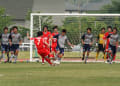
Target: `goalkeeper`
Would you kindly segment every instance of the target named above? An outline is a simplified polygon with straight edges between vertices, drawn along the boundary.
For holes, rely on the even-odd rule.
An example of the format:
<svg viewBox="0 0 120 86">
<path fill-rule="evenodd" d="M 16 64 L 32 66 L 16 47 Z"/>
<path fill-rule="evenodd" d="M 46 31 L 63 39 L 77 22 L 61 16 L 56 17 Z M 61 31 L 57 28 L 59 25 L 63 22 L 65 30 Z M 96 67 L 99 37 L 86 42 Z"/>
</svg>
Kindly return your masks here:
<svg viewBox="0 0 120 86">
<path fill-rule="evenodd" d="M 103 51 L 105 51 L 104 40 L 103 38 L 105 33 L 105 28 L 103 28 L 102 27 L 101 32 L 98 36 L 96 40 L 98 47 L 96 55 L 96 62 L 98 58 L 98 56 L 100 51 L 103 52 L 104 56 L 104 60 L 106 60 L 105 56 L 105 52 Z"/>
</svg>

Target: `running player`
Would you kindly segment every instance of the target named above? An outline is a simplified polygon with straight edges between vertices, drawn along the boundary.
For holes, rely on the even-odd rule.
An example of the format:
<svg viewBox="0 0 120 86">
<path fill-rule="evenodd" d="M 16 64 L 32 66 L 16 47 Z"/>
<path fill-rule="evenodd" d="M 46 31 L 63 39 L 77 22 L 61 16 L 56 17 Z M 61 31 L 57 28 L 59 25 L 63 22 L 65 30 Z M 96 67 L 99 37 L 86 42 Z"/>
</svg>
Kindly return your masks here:
<svg viewBox="0 0 120 86">
<path fill-rule="evenodd" d="M 117 28 L 115 28 L 117 27 L 113 28 L 113 34 L 109 34 L 107 38 L 111 39 L 110 40 L 108 51 L 109 50 L 111 54 L 112 52 L 112 57 L 111 62 L 112 62 L 114 58 L 115 61 L 114 57 L 116 56 L 116 51 L 119 43 L 118 40 L 119 37 L 117 33 Z"/>
<path fill-rule="evenodd" d="M 46 44 L 49 48 L 49 45 L 46 40 L 43 40 L 45 39 L 41 36 L 43 36 L 43 32 L 39 31 L 38 33 L 37 31 L 37 37 L 33 38 L 30 38 L 28 34 L 27 36 L 30 40 L 34 40 L 34 43 L 36 46 L 38 54 L 42 57 L 44 57 L 45 61 L 46 60 L 52 67 L 53 65 L 49 58 L 50 51 L 47 49 L 46 48 Z"/>
<path fill-rule="evenodd" d="M 48 31 L 48 26 L 46 24 L 43 28 L 43 36 L 44 40 L 46 40 L 49 45 L 50 40 L 49 40 L 51 36 L 51 32 Z M 42 57 L 42 64 L 44 64 L 44 57 Z M 47 44 L 46 47 L 50 52 L 50 48 L 48 48 Z"/>
<path fill-rule="evenodd" d="M 104 40 L 105 49 L 105 53 L 109 52 L 108 51 L 110 39 L 108 38 L 107 38 L 109 34 L 110 34 L 114 33 L 112 31 L 112 27 L 110 26 L 107 27 L 108 31 L 108 32 L 105 33 L 103 38 Z M 107 57 L 107 60 L 108 58 L 108 53 L 107 56 L 105 55 L 104 59 L 105 58 Z"/>
<path fill-rule="evenodd" d="M 18 28 L 19 27 L 15 26 L 13 28 L 13 33 L 11 35 L 10 33 L 9 40 L 10 45 L 11 49 L 10 47 L 11 53 L 10 63 L 11 63 L 14 56 L 15 59 L 14 63 L 16 63 L 19 51 L 19 45 L 23 44 L 22 43 L 22 40 L 21 35 L 22 34 L 18 33 Z"/>
<path fill-rule="evenodd" d="M 57 38 L 57 49 L 56 47 L 57 52 L 55 57 L 56 59 L 55 63 L 58 64 L 60 64 L 61 60 L 61 58 L 62 58 L 64 54 L 64 49 L 66 41 L 68 45 L 73 47 L 75 46 L 71 44 L 68 39 L 66 35 L 66 29 L 63 29 L 61 34 L 59 34 L 53 37 L 56 38 Z"/>
<path fill-rule="evenodd" d="M 5 26 L 4 31 L 5 32 L 0 35 L 1 43 L 1 47 L 2 55 L 0 59 L 0 61 L 2 57 L 5 63 L 8 62 L 9 62 L 9 55 L 8 57 L 9 51 L 9 38 L 10 34 L 8 32 L 8 27 L 6 27 Z M 5 53 L 7 53 L 7 58 L 8 56 L 7 62 L 5 58 Z"/>
<path fill-rule="evenodd" d="M 89 56 L 90 49 L 93 43 L 93 36 L 91 32 L 91 28 L 87 28 L 87 33 L 85 33 L 82 37 L 83 51 L 83 56 L 82 60 L 84 60 L 86 51 L 87 51 L 87 55 L 85 61 L 86 64 L 86 61 Z"/>
<path fill-rule="evenodd" d="M 54 59 L 54 55 L 56 52 L 57 42 L 57 38 L 53 38 L 54 36 L 59 34 L 58 31 L 58 26 L 54 26 L 53 28 L 54 32 L 52 34 L 52 40 L 51 49 L 51 53 L 50 58 Z"/>
<path fill-rule="evenodd" d="M 105 28 L 103 28 L 102 27 L 101 32 L 98 36 L 96 40 L 98 44 L 98 48 L 96 56 L 96 62 L 98 58 L 98 56 L 100 51 L 102 51 L 104 55 L 105 55 L 105 54 L 104 50 L 105 52 L 104 39 L 103 39 L 105 32 Z M 104 59 L 105 61 L 105 58 Z M 104 57 L 105 57 L 105 56 L 104 56 Z"/>
</svg>

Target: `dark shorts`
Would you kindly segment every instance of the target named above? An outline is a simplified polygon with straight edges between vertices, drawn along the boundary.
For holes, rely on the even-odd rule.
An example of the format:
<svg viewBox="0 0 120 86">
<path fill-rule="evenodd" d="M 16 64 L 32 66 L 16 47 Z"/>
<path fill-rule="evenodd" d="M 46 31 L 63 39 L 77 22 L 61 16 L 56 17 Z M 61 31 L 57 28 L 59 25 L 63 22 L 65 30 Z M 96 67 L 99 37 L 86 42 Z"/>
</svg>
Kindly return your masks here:
<svg viewBox="0 0 120 86">
<path fill-rule="evenodd" d="M 9 50 L 9 45 L 2 44 L 1 47 L 1 51 L 5 51 L 8 52 Z"/>
<path fill-rule="evenodd" d="M 64 48 L 60 48 L 58 45 L 56 48 L 56 51 L 60 51 L 61 52 L 59 53 L 64 55 Z"/>
<path fill-rule="evenodd" d="M 88 44 L 84 44 L 83 47 L 83 52 L 90 51 L 91 46 Z"/>
<path fill-rule="evenodd" d="M 116 46 L 110 45 L 109 46 L 108 50 L 111 50 L 113 55 L 115 55 L 117 51 Z"/>
<path fill-rule="evenodd" d="M 10 51 L 14 51 L 15 52 L 17 50 L 19 50 L 19 44 L 12 44 L 11 48 L 10 46 Z"/>
<path fill-rule="evenodd" d="M 105 51 L 105 47 L 104 49 L 103 44 L 99 44 L 98 47 L 98 51 L 100 51 L 104 52 Z"/>
</svg>

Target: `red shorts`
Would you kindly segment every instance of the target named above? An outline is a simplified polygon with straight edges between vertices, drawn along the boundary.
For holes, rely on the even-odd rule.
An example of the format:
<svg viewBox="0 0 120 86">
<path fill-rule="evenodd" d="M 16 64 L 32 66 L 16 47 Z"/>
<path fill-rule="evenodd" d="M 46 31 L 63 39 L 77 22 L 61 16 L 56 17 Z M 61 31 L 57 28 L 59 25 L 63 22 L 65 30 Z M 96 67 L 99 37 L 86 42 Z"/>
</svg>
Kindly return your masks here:
<svg viewBox="0 0 120 86">
<path fill-rule="evenodd" d="M 48 56 L 50 53 L 50 51 L 46 49 L 42 49 L 38 51 L 38 54 L 42 57 Z"/>
<path fill-rule="evenodd" d="M 57 52 L 56 51 L 56 47 L 51 47 L 51 51 Z"/>
</svg>

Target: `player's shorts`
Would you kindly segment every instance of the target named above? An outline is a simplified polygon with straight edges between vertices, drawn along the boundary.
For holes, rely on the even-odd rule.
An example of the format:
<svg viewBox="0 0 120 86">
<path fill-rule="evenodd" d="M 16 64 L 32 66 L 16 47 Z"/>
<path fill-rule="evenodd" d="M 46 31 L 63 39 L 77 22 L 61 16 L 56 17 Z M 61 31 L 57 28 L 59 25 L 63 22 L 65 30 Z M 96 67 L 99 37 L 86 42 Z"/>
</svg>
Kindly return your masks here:
<svg viewBox="0 0 120 86">
<path fill-rule="evenodd" d="M 84 44 L 83 47 L 83 52 L 90 51 L 91 46 L 88 44 Z"/>
<path fill-rule="evenodd" d="M 10 46 L 10 51 L 14 51 L 15 52 L 17 50 L 19 50 L 19 44 L 12 44 L 11 48 Z"/>
<path fill-rule="evenodd" d="M 116 47 L 117 46 L 110 45 L 109 46 L 108 50 L 111 50 L 113 55 L 115 55 L 117 50 Z"/>
<path fill-rule="evenodd" d="M 51 47 L 51 51 L 57 52 L 56 51 L 56 47 Z"/>
<path fill-rule="evenodd" d="M 9 50 L 9 45 L 3 44 L 1 46 L 1 51 L 5 51 L 8 52 Z"/>
<path fill-rule="evenodd" d="M 51 47 L 51 51 L 52 51 L 56 52 L 56 48 L 57 46 L 56 45 L 52 45 Z"/>
<path fill-rule="evenodd" d="M 56 48 L 56 51 L 60 51 L 61 52 L 59 53 L 64 55 L 64 48 L 60 48 L 58 45 Z"/>
<path fill-rule="evenodd" d="M 50 53 L 51 52 L 47 49 L 40 49 L 42 50 L 38 50 L 38 54 L 42 57 L 45 57 L 49 55 Z"/>
<path fill-rule="evenodd" d="M 104 52 L 105 51 L 105 47 L 104 49 L 103 44 L 99 44 L 98 47 L 98 51 L 100 51 Z"/>
</svg>

